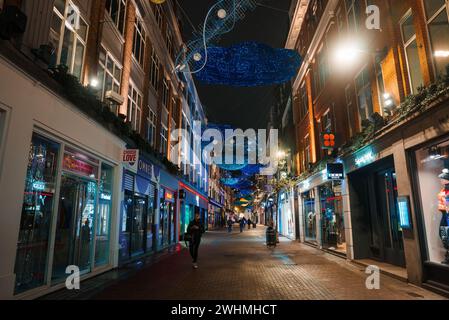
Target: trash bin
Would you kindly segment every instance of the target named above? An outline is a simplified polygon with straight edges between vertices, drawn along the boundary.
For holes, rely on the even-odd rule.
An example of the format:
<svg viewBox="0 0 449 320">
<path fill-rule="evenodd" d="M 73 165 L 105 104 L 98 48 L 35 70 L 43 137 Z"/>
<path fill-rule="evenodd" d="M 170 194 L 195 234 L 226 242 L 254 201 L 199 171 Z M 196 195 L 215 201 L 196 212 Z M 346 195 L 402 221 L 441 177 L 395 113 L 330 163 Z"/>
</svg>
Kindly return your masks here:
<svg viewBox="0 0 449 320">
<path fill-rule="evenodd" d="M 268 247 L 274 246 L 275 248 L 276 244 L 276 230 L 273 228 L 268 228 L 266 232 L 266 243 Z"/>
</svg>

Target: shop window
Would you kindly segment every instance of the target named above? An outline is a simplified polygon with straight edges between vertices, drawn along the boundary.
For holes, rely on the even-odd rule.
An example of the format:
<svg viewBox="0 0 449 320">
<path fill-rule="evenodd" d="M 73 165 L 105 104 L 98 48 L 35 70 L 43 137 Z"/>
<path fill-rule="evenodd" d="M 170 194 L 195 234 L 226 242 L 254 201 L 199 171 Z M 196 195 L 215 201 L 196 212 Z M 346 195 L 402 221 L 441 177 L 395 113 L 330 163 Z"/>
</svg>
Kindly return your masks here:
<svg viewBox="0 0 449 320">
<path fill-rule="evenodd" d="M 357 96 L 358 105 L 360 117 L 361 121 L 366 120 L 373 114 L 373 106 L 371 89 L 370 76 L 368 67 L 365 67 L 356 78 L 355 80 Z"/>
<path fill-rule="evenodd" d="M 126 0 L 106 0 L 106 4 L 105 7 L 114 24 L 122 36 L 124 33 L 125 22 L 126 12 Z"/>
<path fill-rule="evenodd" d="M 141 67 L 144 67 L 145 51 L 146 33 L 142 23 L 140 20 L 136 20 L 134 27 L 133 48 L 133 55 Z"/>
<path fill-rule="evenodd" d="M 102 164 L 101 169 L 99 191 L 99 202 L 96 223 L 96 234 L 95 265 L 98 266 L 105 265 L 109 263 L 110 233 L 111 224 L 113 181 L 113 168 L 105 164 Z"/>
<path fill-rule="evenodd" d="M 416 93 L 419 87 L 423 85 L 423 77 L 421 71 L 416 33 L 415 31 L 413 14 L 410 11 L 403 20 L 401 24 L 401 29 L 404 49 L 406 54 L 406 59 L 410 85 L 412 93 Z"/>
<path fill-rule="evenodd" d="M 53 255 L 53 263 L 52 276 L 53 284 L 64 281 L 67 276 L 65 272 L 68 265 L 75 265 L 79 267 L 81 273 L 86 273 L 90 272 L 93 265 L 91 257 L 94 249 L 94 229 L 97 206 L 99 167 L 99 161 L 85 154 L 67 147 L 64 153 L 59 200 L 55 239 L 55 247 Z"/>
<path fill-rule="evenodd" d="M 58 157 L 60 146 L 46 138 L 38 134 L 34 133 L 32 139 L 28 155 L 28 161 L 20 226 L 17 247 L 15 266 L 15 293 L 17 294 L 46 284 L 47 278 L 46 270 L 47 266 L 50 229 L 53 208 L 55 204 L 56 181 L 58 166 Z"/>
<path fill-rule="evenodd" d="M 449 31 L 448 8 L 446 2 L 443 0 L 428 0 L 424 1 L 426 13 L 428 29 L 430 37 L 431 47 L 434 59 L 436 73 L 439 75 L 446 74 L 447 72 L 446 68 L 449 64 Z"/>
<path fill-rule="evenodd" d="M 322 242 L 323 247 L 332 250 L 337 251 L 346 255 L 346 247 L 345 232 L 343 208 L 342 202 L 341 183 L 340 181 L 332 181 L 334 182 L 329 182 L 319 187 L 320 195 L 321 218 Z"/>
<path fill-rule="evenodd" d="M 57 0 L 54 5 L 50 31 L 50 43 L 55 49 L 57 53 L 51 63 L 51 67 L 54 67 L 58 65 L 63 65 L 67 67 L 69 72 L 80 80 L 84 63 L 84 56 L 87 37 L 88 27 L 87 23 L 81 16 L 79 9 L 70 1 Z"/>
<path fill-rule="evenodd" d="M 314 191 L 312 190 L 302 194 L 303 204 L 303 211 L 305 230 L 305 241 L 316 241 L 316 222 L 315 199 Z"/>
<path fill-rule="evenodd" d="M 432 262 L 442 264 L 449 264 L 449 197 L 449 140 L 442 143 L 426 147 L 416 151 L 416 158 L 418 178 L 418 183 L 421 201 L 422 218 L 424 222 L 424 234 L 426 238 L 427 250 L 427 259 Z"/>
<path fill-rule="evenodd" d="M 112 56 L 112 55 L 103 48 L 101 48 L 99 57 L 99 65 L 98 78 L 100 83 L 101 91 L 101 98 L 104 99 L 105 95 L 108 91 L 113 91 L 120 94 L 121 78 L 122 72 L 122 68 Z"/>
</svg>

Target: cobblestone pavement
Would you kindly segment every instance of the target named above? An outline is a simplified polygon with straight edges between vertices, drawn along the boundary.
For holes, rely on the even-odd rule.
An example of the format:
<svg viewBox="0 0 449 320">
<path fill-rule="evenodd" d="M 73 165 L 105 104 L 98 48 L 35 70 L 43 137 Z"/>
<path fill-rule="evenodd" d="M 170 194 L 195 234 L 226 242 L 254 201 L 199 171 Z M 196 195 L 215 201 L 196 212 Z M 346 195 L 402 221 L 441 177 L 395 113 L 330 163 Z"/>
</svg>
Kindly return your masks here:
<svg viewBox="0 0 449 320">
<path fill-rule="evenodd" d="M 423 289 L 381 274 L 380 290 L 367 290 L 365 286 L 366 275 L 363 268 L 343 259 L 302 244 L 281 238 L 281 243 L 275 249 L 270 249 L 265 246 L 265 228 L 259 226 L 258 229 L 246 230 L 241 234 L 235 229 L 230 235 L 224 231 L 208 232 L 203 239 L 199 253 L 199 269 L 193 269 L 188 251 L 182 250 L 163 260 L 140 271 L 133 276 L 109 287 L 94 297 L 96 299 L 113 299 L 198 300 L 259 300 L 294 300 L 387 299 L 443 299 L 442 297 Z"/>
</svg>

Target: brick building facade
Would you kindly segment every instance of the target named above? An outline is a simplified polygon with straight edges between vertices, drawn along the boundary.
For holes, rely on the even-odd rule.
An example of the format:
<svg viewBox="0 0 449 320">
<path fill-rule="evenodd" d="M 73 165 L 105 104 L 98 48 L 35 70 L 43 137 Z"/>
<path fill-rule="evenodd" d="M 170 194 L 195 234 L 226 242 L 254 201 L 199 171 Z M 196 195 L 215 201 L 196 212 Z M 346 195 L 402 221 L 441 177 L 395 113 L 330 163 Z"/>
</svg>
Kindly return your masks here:
<svg viewBox="0 0 449 320">
<path fill-rule="evenodd" d="M 443 115 L 448 109 L 446 84 L 447 78 L 446 66 L 449 62 L 448 5 L 445 1 L 393 1 L 323 0 L 293 1 L 291 12 L 292 21 L 286 47 L 297 50 L 305 60 L 293 82 L 293 106 L 297 151 L 296 158 L 299 180 L 297 187 L 296 218 L 301 226 L 300 239 L 304 241 L 356 261 L 384 265 L 383 269 L 399 274 L 408 281 L 441 290 L 448 284 L 445 253 L 446 242 L 439 234 L 440 219 L 447 214 L 438 209 L 438 192 L 442 187 L 437 175 L 448 167 L 445 142 L 448 132 L 447 123 Z M 326 170 L 327 163 L 342 163 L 344 167 L 344 180 L 329 179 Z M 328 131 L 336 136 L 336 146 L 331 151 L 324 148 L 322 137 Z M 431 163 L 434 171 L 434 181 L 428 180 Z M 431 184 L 434 196 L 421 189 Z M 425 160 L 423 149 L 436 154 Z M 411 222 L 408 226 L 404 221 L 407 212 Z M 375 29 L 377 19 L 381 24 Z"/>
</svg>

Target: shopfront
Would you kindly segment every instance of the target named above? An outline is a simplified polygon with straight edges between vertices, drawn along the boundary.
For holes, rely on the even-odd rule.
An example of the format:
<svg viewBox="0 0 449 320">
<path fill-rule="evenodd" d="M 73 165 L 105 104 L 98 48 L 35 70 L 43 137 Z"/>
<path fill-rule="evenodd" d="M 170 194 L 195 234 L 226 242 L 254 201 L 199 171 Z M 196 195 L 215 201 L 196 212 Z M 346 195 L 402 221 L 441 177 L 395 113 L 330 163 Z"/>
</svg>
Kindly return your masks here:
<svg viewBox="0 0 449 320">
<path fill-rule="evenodd" d="M 328 163 L 323 170 L 318 172 L 299 184 L 296 189 L 298 196 L 296 200 L 298 204 L 298 225 L 301 231 L 299 234 L 301 241 L 315 245 L 323 249 L 332 251 L 335 253 L 346 256 L 348 253 L 347 239 L 349 230 L 345 221 L 345 216 L 343 198 L 343 194 L 345 185 L 344 178 L 344 167 L 342 163 Z"/>
<path fill-rule="evenodd" d="M 317 239 L 317 220 L 315 208 L 315 189 L 314 189 L 301 193 L 302 207 L 302 211 L 304 223 L 304 240 L 308 242 L 315 243 L 316 245 Z"/>
<path fill-rule="evenodd" d="M 417 200 L 417 211 L 420 212 L 421 219 L 420 219 L 424 276 L 425 280 L 431 284 L 449 286 L 449 136 L 438 140 L 413 150 L 410 154 L 415 171 L 414 180 L 414 185 L 416 192 L 420 196 Z"/>
<path fill-rule="evenodd" d="M 221 228 L 225 223 L 224 209 L 224 205 L 218 202 L 211 198 L 209 198 L 209 207 L 208 214 L 209 212 L 208 223 L 208 230 Z"/>
<path fill-rule="evenodd" d="M 156 217 L 157 211 L 157 194 L 160 170 L 147 158 L 136 150 L 124 150 L 124 159 L 127 154 L 134 153 L 134 161 L 124 161 L 123 184 L 123 200 L 121 209 L 120 236 L 119 240 L 120 248 L 119 252 L 120 262 L 123 263 L 146 254 L 152 253 L 157 249 L 156 244 L 156 233 L 157 221 Z"/>
<path fill-rule="evenodd" d="M 282 190 L 279 195 L 278 216 L 278 229 L 280 234 L 294 241 L 296 237 L 295 222 L 293 202 L 293 194 L 288 190 Z"/>
<path fill-rule="evenodd" d="M 177 204 L 177 193 L 179 181 L 174 177 L 165 171 L 161 171 L 161 187 L 159 191 L 159 224 L 157 229 L 158 231 L 158 242 L 157 244 L 159 249 L 163 249 L 178 243 L 179 235 L 179 222 Z"/>
<path fill-rule="evenodd" d="M 346 245 L 345 228 L 342 198 L 342 180 L 333 180 L 328 182 L 327 182 L 319 187 L 319 193 L 321 216 L 321 227 L 322 247 L 326 249 L 333 250 L 346 255 Z"/>
<path fill-rule="evenodd" d="M 191 186 L 183 182 L 179 182 L 179 194 L 184 195 L 180 199 L 180 206 L 181 210 L 180 215 L 180 231 L 181 239 L 186 231 L 189 224 L 194 218 L 195 214 L 200 214 L 200 219 L 207 230 L 208 228 L 208 215 L 209 199 L 204 195 L 199 192 Z"/>
<path fill-rule="evenodd" d="M 111 225 L 114 194 L 114 172 L 116 166 L 76 147 L 45 134 L 34 132 L 29 150 L 21 219 L 15 263 L 15 295 L 48 284 L 54 285 L 64 282 L 67 276 L 66 271 L 67 266 L 74 265 L 79 267 L 81 276 L 111 264 Z"/>
<path fill-rule="evenodd" d="M 350 205 L 353 235 L 354 259 L 371 259 L 405 268 L 404 242 L 403 231 L 401 227 L 398 206 L 398 186 L 395 165 L 393 156 L 380 157 L 380 153 L 375 146 L 369 146 L 357 152 L 357 153 L 346 161 L 345 166 L 348 173 L 348 181 L 350 192 Z"/>
</svg>

